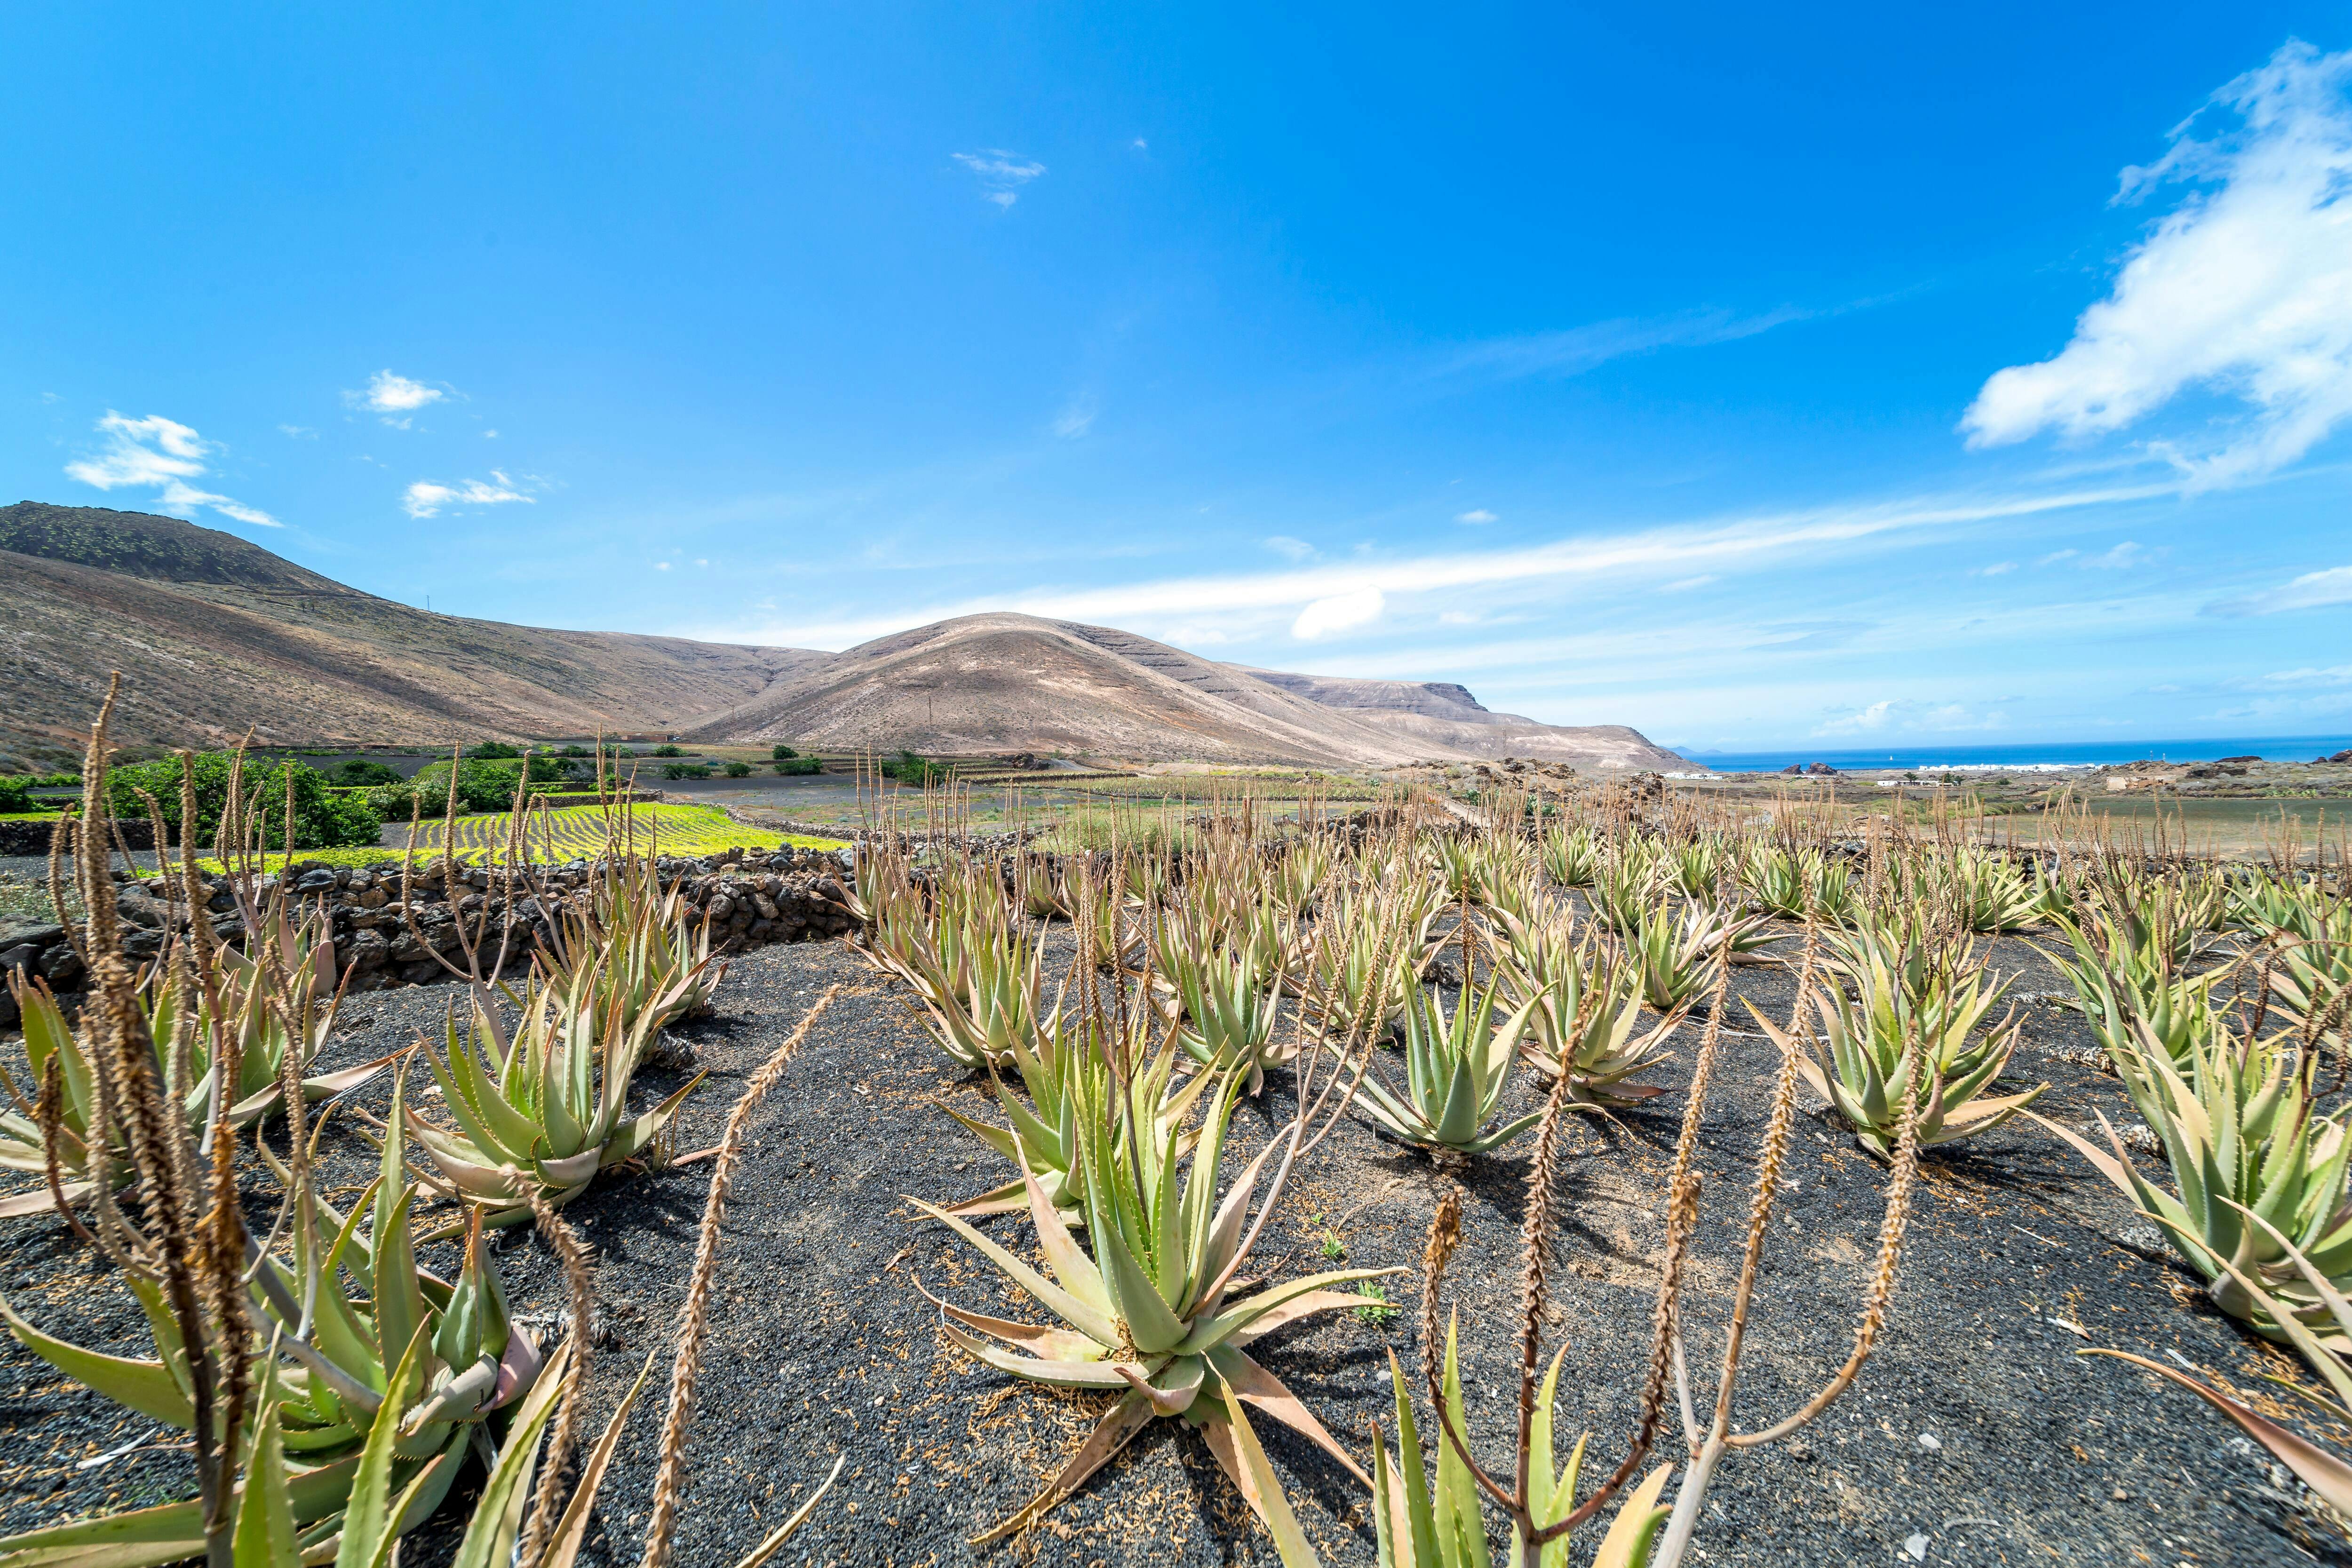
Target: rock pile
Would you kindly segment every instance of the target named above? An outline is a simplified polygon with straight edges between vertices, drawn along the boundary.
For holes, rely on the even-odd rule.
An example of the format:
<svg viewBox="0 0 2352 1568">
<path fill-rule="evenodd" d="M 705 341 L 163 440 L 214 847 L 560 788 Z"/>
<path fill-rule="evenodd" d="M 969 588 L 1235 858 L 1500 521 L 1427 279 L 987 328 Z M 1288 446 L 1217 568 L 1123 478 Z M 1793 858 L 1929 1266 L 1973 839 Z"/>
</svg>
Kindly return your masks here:
<svg viewBox="0 0 2352 1568">
<path fill-rule="evenodd" d="M 287 888 L 306 908 L 324 906 L 334 947 L 332 969 L 350 991 L 369 991 L 450 978 L 436 952 L 464 967 L 462 937 L 475 933 L 486 964 L 497 957 L 502 936 L 510 967 L 551 934 L 551 918 L 563 905 L 583 901 L 598 871 L 584 861 L 533 868 L 528 879 L 462 865 L 451 888 L 439 861 L 416 865 L 403 899 L 403 863 L 396 858 L 362 868 L 298 861 L 286 870 Z M 774 942 L 821 940 L 847 933 L 855 923 L 845 882 L 849 868 L 847 853 L 789 848 L 772 852 L 735 850 L 703 858 L 662 857 L 656 863 L 666 888 L 680 888 L 696 916 L 708 917 L 719 952 Z M 42 922 L 0 927 L 0 968 L 40 976 L 63 995 L 80 989 L 85 967 L 64 927 Z M 186 919 L 163 878 L 138 880 L 117 869 L 117 904 L 125 924 L 125 952 L 135 961 L 157 956 L 173 925 L 184 930 Z M 246 935 L 228 879 L 211 877 L 208 907 L 223 939 L 236 942 Z M 0 1025 L 16 1022 L 16 1003 L 0 991 Z M 278 879 L 263 878 L 265 891 Z"/>
</svg>

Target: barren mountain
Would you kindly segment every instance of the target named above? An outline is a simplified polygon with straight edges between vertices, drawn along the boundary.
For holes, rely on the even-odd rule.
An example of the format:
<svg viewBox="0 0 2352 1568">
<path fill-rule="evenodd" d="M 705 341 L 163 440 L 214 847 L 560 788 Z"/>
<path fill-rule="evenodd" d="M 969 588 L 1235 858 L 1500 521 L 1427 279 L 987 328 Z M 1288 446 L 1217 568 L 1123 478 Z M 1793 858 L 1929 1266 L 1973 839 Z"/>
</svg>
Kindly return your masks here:
<svg viewBox="0 0 2352 1568">
<path fill-rule="evenodd" d="M 266 743 L 362 741 L 420 742 L 671 729 L 761 691 L 779 674 L 826 656 L 803 650 L 730 647 L 673 638 L 531 628 L 426 613 L 336 584 L 235 536 L 162 516 L 26 502 L 0 510 L 0 765 L 76 757 L 111 670 L 122 670 L 127 686 L 115 732 L 125 744 L 221 744 L 254 729 Z"/>
<path fill-rule="evenodd" d="M 218 744 L 253 730 L 267 743 L 519 739 L 659 731 L 709 742 L 785 741 L 822 748 L 1075 754 L 1104 759 L 1378 766 L 1409 762 L 1517 756 L 1603 768 L 1685 765 L 1624 727 L 1560 728 L 1486 710 L 1461 686 L 1297 676 L 1216 663 L 1128 632 L 1010 614 L 968 616 L 900 633 L 837 654 L 521 626 L 430 614 L 341 585 L 236 537 L 166 517 L 27 501 L 0 511 L 0 769 L 74 755 L 112 669 L 127 677 L 115 733 L 126 744 Z"/>
<path fill-rule="evenodd" d="M 902 744 L 920 751 L 1072 752 L 1122 759 L 1378 766 L 1412 761 L 1519 756 L 1602 768 L 1658 768 L 1687 765 L 1622 726 L 1564 728 L 1487 711 L 1461 686 L 1307 678 L 1216 663 L 1132 633 L 1011 613 L 957 618 L 869 642 L 782 679 L 755 699 L 698 722 L 689 732 L 701 740 L 790 740 L 824 747 Z"/>
</svg>

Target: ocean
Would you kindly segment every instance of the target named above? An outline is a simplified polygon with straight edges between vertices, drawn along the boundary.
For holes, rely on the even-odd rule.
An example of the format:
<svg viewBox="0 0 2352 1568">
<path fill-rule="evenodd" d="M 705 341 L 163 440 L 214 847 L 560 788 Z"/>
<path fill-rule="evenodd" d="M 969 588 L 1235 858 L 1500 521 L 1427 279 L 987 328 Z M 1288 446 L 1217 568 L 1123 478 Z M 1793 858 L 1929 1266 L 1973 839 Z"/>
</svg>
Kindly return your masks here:
<svg viewBox="0 0 2352 1568">
<path fill-rule="evenodd" d="M 1874 749 L 1790 749 L 1730 752 L 1678 747 L 1678 753 L 1717 773 L 1777 772 L 1790 765 L 1821 762 L 1843 771 L 1896 768 L 1921 771 L 2039 771 L 2128 763 L 2147 758 L 2182 763 L 2250 754 L 2273 761 L 2304 762 L 2352 748 L 2352 734 L 2308 736 L 1990 744 L 1966 746 L 1889 746 Z"/>
</svg>

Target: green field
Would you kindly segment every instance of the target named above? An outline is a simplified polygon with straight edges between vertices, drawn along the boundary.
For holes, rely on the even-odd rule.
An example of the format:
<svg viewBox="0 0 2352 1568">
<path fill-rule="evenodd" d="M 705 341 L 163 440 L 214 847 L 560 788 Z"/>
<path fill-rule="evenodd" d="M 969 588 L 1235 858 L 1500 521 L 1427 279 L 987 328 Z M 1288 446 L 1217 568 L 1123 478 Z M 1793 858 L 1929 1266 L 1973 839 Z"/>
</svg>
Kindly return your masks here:
<svg viewBox="0 0 2352 1568">
<path fill-rule="evenodd" d="M 715 808 L 684 805 L 640 805 L 625 809 L 632 822 L 623 824 L 624 807 L 610 812 L 609 826 L 615 834 L 634 833 L 634 842 L 622 841 L 636 852 L 701 856 L 733 847 L 772 849 L 789 845 L 822 848 L 839 847 L 839 841 L 788 835 L 743 826 Z M 601 855 L 607 844 L 608 813 L 590 805 L 528 814 L 525 856 L 536 861 L 559 861 Z M 475 863 L 505 850 L 511 827 L 510 813 L 461 816 L 446 825 L 457 858 Z M 441 852 L 444 823 L 431 820 L 419 826 L 418 851 Z"/>
</svg>

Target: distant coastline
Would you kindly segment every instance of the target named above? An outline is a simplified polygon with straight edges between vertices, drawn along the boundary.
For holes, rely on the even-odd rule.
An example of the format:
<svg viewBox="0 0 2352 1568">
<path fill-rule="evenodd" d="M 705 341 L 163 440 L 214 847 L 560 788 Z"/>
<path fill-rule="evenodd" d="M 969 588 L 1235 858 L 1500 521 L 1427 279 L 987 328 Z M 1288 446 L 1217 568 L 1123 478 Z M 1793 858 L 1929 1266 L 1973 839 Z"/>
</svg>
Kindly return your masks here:
<svg viewBox="0 0 2352 1568">
<path fill-rule="evenodd" d="M 1963 746 L 1887 745 L 1873 748 L 1789 748 L 1738 752 L 1674 748 L 1681 755 L 1717 773 L 1770 773 L 1819 762 L 1848 773 L 1885 770 L 1947 771 L 2054 771 L 2155 760 L 2190 763 L 2247 754 L 2275 762 L 2305 762 L 2352 748 L 2352 734 L 2306 736 L 1991 744 Z"/>
</svg>

